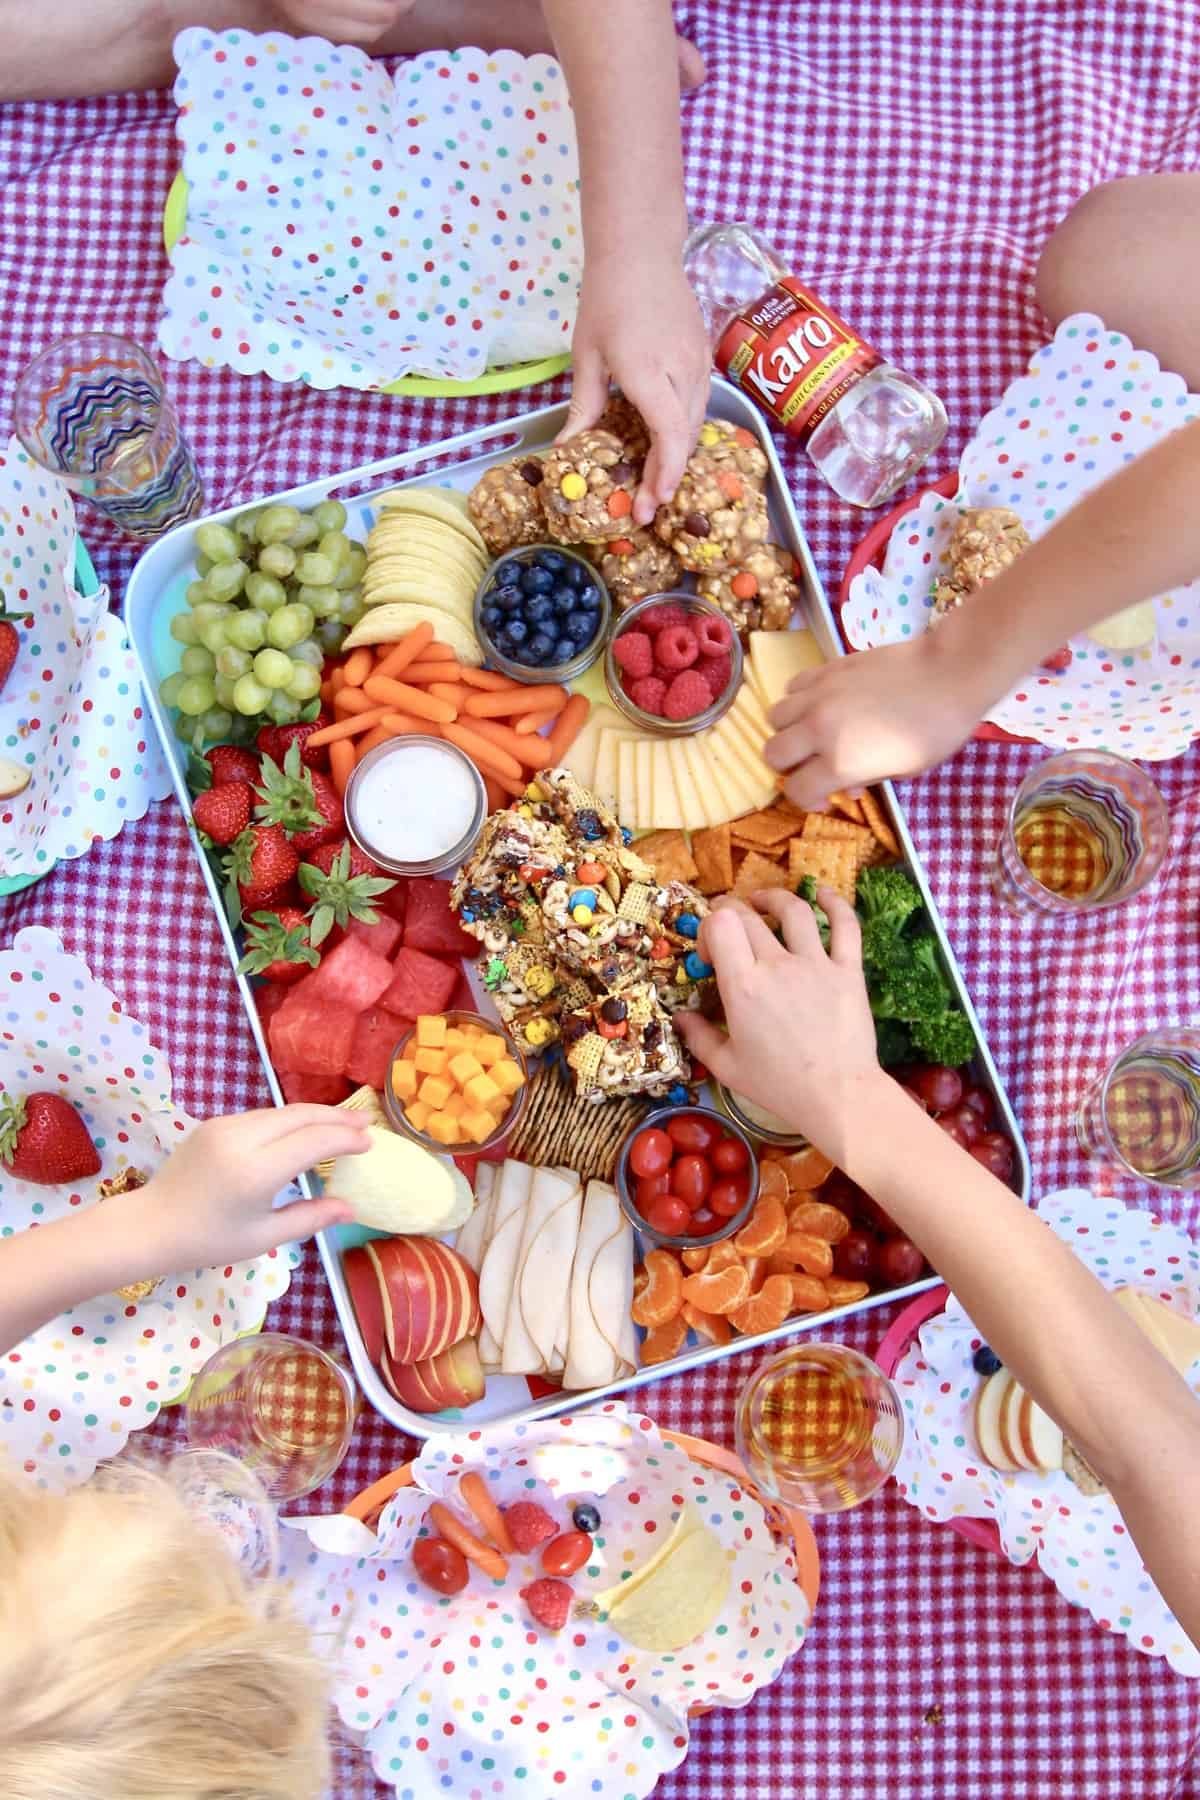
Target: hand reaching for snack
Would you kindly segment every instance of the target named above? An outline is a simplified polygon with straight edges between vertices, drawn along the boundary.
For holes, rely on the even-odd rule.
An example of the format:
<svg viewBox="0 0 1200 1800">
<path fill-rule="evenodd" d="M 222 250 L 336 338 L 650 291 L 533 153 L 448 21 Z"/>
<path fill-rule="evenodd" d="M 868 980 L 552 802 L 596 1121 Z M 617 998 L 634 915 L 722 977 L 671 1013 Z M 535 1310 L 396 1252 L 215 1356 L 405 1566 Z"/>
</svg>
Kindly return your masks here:
<svg viewBox="0 0 1200 1800">
<path fill-rule="evenodd" d="M 677 1012 L 674 1021 L 689 1050 L 724 1084 L 783 1117 L 841 1166 L 870 1101 L 871 1086 L 886 1080 L 875 1057 L 875 1032 L 862 971 L 860 928 L 853 909 L 831 889 L 821 887 L 817 894 L 830 919 L 830 951 L 823 949 L 814 912 L 806 901 L 780 888 L 753 895 L 755 910 L 739 901 L 719 900 L 700 926 L 700 952 L 714 967 L 729 1036 L 694 1011 Z M 777 920 L 784 938 L 781 944 L 767 920 Z"/>
<path fill-rule="evenodd" d="M 946 629 L 905 642 L 837 660 L 793 678 L 783 699 L 772 708 L 769 717 L 777 733 L 765 746 L 764 757 L 775 770 L 788 772 L 784 792 L 804 810 L 821 811 L 834 791 L 855 791 L 881 778 L 913 776 L 947 758 L 966 740 L 992 696 L 953 653 Z"/>
</svg>

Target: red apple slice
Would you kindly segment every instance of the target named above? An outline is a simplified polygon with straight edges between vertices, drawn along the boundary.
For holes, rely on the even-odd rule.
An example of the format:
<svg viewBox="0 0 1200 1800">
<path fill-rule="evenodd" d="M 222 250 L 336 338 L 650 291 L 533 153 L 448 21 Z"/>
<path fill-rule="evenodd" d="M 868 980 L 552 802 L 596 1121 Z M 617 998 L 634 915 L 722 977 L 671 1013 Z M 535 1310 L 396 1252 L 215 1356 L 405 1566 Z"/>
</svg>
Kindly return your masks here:
<svg viewBox="0 0 1200 1800">
<path fill-rule="evenodd" d="M 1021 1412 L 1026 1396 L 1025 1391 L 1014 1377 L 1004 1396 L 999 1412 L 998 1423 L 999 1433 L 1006 1453 L 1019 1470 L 1032 1472 L 1037 1466 L 1025 1444 L 1021 1428 Z"/>
<path fill-rule="evenodd" d="M 385 1384 L 398 1400 L 414 1412 L 429 1413 L 470 1406 L 484 1395 L 485 1383 L 476 1340 L 468 1338 L 450 1347 L 434 1357 L 405 1366 L 394 1364 L 385 1352 L 381 1370 Z"/>
<path fill-rule="evenodd" d="M 1049 1473 L 1062 1468 L 1064 1443 L 1062 1430 L 1029 1394 L 1025 1393 L 1019 1417 L 1019 1426 L 1022 1446 L 1033 1468 L 1040 1472 Z"/>
<path fill-rule="evenodd" d="M 384 1321 L 382 1291 L 377 1266 L 370 1261 L 363 1246 L 349 1249 L 343 1257 L 342 1266 L 353 1309 L 363 1340 L 367 1356 L 373 1364 L 379 1364 L 384 1344 Z"/>
<path fill-rule="evenodd" d="M 431 1334 L 433 1298 L 421 1264 L 411 1265 L 409 1240 L 391 1238 L 370 1241 L 365 1247 L 368 1257 L 376 1269 L 382 1294 L 385 1344 L 394 1362 L 408 1362 L 425 1353 Z"/>
<path fill-rule="evenodd" d="M 439 1247 L 430 1239 L 414 1237 L 404 1241 L 406 1275 L 423 1330 L 414 1330 L 406 1352 L 393 1355 L 396 1362 L 411 1363 L 422 1361 L 449 1347 L 462 1334 L 458 1327 L 460 1301 L 448 1267 L 437 1253 Z"/>
<path fill-rule="evenodd" d="M 999 1471 L 1007 1473 L 1017 1472 L 1019 1466 L 1009 1457 L 999 1426 L 1001 1409 L 1014 1382 L 1008 1371 L 1001 1369 L 985 1380 L 976 1396 L 974 1419 L 976 1441 L 983 1460 Z"/>
<path fill-rule="evenodd" d="M 453 1248 L 436 1240 L 430 1240 L 430 1249 L 444 1264 L 453 1289 L 458 1297 L 458 1329 L 451 1342 L 456 1343 L 465 1338 L 478 1336 L 482 1326 L 477 1274 L 467 1261 Z"/>
</svg>

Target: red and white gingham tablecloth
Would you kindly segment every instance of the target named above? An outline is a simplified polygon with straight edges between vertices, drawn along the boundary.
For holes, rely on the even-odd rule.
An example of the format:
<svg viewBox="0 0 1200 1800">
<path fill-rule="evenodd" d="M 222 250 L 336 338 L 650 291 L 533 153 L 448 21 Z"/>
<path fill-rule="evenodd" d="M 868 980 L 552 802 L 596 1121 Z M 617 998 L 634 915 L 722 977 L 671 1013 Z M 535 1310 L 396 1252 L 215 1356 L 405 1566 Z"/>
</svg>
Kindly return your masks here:
<svg viewBox="0 0 1200 1800">
<path fill-rule="evenodd" d="M 944 395 L 954 425 L 932 475 L 948 469 L 970 429 L 1044 335 L 1030 286 L 1039 245 L 1073 202 L 1097 180 L 1197 165 L 1197 9 L 1183 0 L 966 0 L 692 0 L 677 12 L 710 61 L 706 87 L 685 106 L 689 201 L 696 218 L 754 220 L 833 305 Z M 672 1800 L 1195 1800 L 1200 1692 L 1097 1629 L 1035 1573 L 1017 1571 L 920 1520 L 891 1492 L 858 1512 L 817 1525 L 824 1567 L 818 1623 L 801 1657 L 744 1712 L 718 1712 L 696 1725 L 689 1761 L 657 1790 Z M 976 744 L 904 795 L 910 819 L 1030 1146 L 1038 1194 L 1083 1177 L 1069 1128 L 1073 1098 L 1108 1053 L 1150 1023 L 1190 1016 L 1200 960 L 1195 753 L 1159 772 L 1175 817 L 1175 862 L 1150 897 L 1092 923 L 1032 928 L 999 915 L 984 875 L 1005 802 L 1032 759 L 1022 748 Z M 168 96 L 0 107 L 0 420 L 19 369 L 40 346 L 68 331 L 105 325 L 151 343 L 166 266 L 159 241 L 162 201 L 177 164 Z M 178 810 L 172 802 L 0 908 L 0 941 L 31 922 L 53 926 L 124 999 L 169 1054 L 181 1101 L 201 1116 L 265 1101 L 266 1091 Z M 523 400 L 441 403 L 313 392 L 183 366 L 169 377 L 215 507 L 242 500 L 518 411 Z M 729 1442 L 732 1401 L 749 1358 L 652 1387 L 641 1401 L 663 1424 Z M 790 448 L 784 454 L 821 572 L 833 587 L 864 520 L 832 498 Z M 367 1413 L 345 1468 L 313 1502 L 329 1509 L 404 1459 L 412 1447 Z M 333 1345 L 338 1327 L 312 1252 L 269 1323 Z M 133 552 L 85 517 L 95 561 L 118 600 Z M 377 1792 L 356 1755 L 339 1752 L 338 1800 Z M 891 1313 L 845 1335 L 870 1350 Z"/>
</svg>

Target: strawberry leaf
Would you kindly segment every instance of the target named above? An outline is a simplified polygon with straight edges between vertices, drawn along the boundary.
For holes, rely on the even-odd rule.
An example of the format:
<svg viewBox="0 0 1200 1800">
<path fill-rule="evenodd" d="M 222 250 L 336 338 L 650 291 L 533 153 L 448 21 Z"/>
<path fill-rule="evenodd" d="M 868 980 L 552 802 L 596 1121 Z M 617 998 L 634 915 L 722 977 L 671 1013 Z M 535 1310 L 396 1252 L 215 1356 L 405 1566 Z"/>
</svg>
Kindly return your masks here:
<svg viewBox="0 0 1200 1800">
<path fill-rule="evenodd" d="M 212 785 L 212 768 L 206 758 L 191 750 L 187 757 L 186 777 L 189 788 L 195 795 L 209 790 Z"/>
<path fill-rule="evenodd" d="M 288 747 L 282 768 L 272 757 L 264 754 L 261 760 L 261 776 L 259 786 L 262 799 L 255 809 L 255 817 L 267 823 L 280 824 L 289 835 L 319 827 L 326 821 L 317 803 L 311 772 L 302 765 L 299 741 L 293 740 Z"/>
</svg>

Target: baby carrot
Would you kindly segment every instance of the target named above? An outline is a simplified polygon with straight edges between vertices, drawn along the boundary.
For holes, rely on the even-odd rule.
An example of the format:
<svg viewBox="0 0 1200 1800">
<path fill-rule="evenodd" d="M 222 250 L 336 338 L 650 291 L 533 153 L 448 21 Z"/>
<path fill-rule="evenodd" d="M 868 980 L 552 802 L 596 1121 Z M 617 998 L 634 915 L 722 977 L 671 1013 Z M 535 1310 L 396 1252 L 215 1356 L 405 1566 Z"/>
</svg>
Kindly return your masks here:
<svg viewBox="0 0 1200 1800">
<path fill-rule="evenodd" d="M 373 703 L 360 688 L 343 686 L 334 697 L 333 710 L 337 717 L 341 718 L 371 710 Z"/>
<path fill-rule="evenodd" d="M 345 673 L 342 664 L 335 664 L 330 675 L 330 682 L 335 694 L 345 685 Z"/>
<path fill-rule="evenodd" d="M 362 691 L 377 704 L 385 704 L 389 710 L 405 711 L 438 723 L 449 724 L 457 718 L 458 708 L 449 702 L 432 698 L 422 690 L 377 673 L 367 678 Z"/>
<path fill-rule="evenodd" d="M 466 1558 L 495 1580 L 504 1580 L 508 1572 L 508 1563 L 504 1557 L 472 1533 L 449 1508 L 436 1500 L 430 1507 L 428 1517 L 435 1532 L 457 1548 Z"/>
<path fill-rule="evenodd" d="M 319 693 L 321 704 L 325 707 L 331 706 L 336 692 L 331 680 L 322 681 Z"/>
<path fill-rule="evenodd" d="M 337 723 L 326 726 L 311 734 L 306 743 L 311 744 L 314 737 L 318 742 L 317 747 L 338 742 L 362 734 L 381 722 L 390 709 L 382 704 L 372 709 L 368 704 L 366 710 L 358 712 L 352 717 L 342 719 Z"/>
<path fill-rule="evenodd" d="M 460 712 L 465 701 L 470 696 L 470 690 L 456 682 L 441 680 L 430 683 L 428 690 L 431 696 L 453 705 Z"/>
<path fill-rule="evenodd" d="M 374 667 L 374 656 L 369 648 L 364 647 L 355 650 L 347 657 L 343 666 L 344 685 L 356 688 L 361 687 L 366 678 L 370 675 Z"/>
<path fill-rule="evenodd" d="M 347 785 L 356 763 L 356 753 L 354 743 L 348 739 L 344 738 L 335 741 L 329 745 L 331 778 L 339 794 L 344 794 Z"/>
<path fill-rule="evenodd" d="M 354 747 L 357 759 L 361 759 L 365 755 L 380 744 L 388 741 L 393 734 L 388 729 L 385 723 L 380 723 L 358 741 Z"/>
<path fill-rule="evenodd" d="M 454 652 L 451 647 L 435 639 L 429 643 L 428 647 L 423 653 L 424 660 L 454 660 Z"/>
<path fill-rule="evenodd" d="M 520 689 L 520 684 L 497 672 L 476 668 L 463 668 L 460 679 L 470 686 L 486 692 L 506 692 Z"/>
<path fill-rule="evenodd" d="M 556 708 L 543 712 L 526 714 L 515 721 L 513 728 L 517 735 L 524 736 L 540 732 L 545 725 L 550 724 L 557 718 L 561 709 Z"/>
<path fill-rule="evenodd" d="M 578 736 L 590 714 L 591 704 L 585 695 L 573 694 L 567 701 L 549 735 L 549 767 L 560 763 Z"/>
<path fill-rule="evenodd" d="M 403 671 L 405 680 L 416 685 L 428 685 L 435 681 L 446 682 L 461 682 L 463 672 L 456 661 L 420 661 L 411 665 Z M 376 673 L 385 672 L 377 668 Z"/>
<path fill-rule="evenodd" d="M 500 784 L 496 777 L 481 771 L 484 780 L 489 812 L 496 812 L 504 809 L 508 797 L 505 790 Z"/>
<path fill-rule="evenodd" d="M 422 620 L 405 638 L 401 639 L 375 667 L 374 676 L 394 677 L 423 655 L 428 655 L 432 648 L 433 626 L 426 620 Z"/>
<path fill-rule="evenodd" d="M 504 776 L 513 781 L 522 780 L 523 774 L 520 762 L 505 751 L 462 725 L 447 723 L 444 727 L 443 733 L 447 740 L 466 752 L 482 770 Z"/>
<path fill-rule="evenodd" d="M 518 736 L 513 728 L 498 721 L 470 718 L 469 729 L 515 759 L 526 769 L 536 770 L 547 766 L 546 756 L 548 747 L 546 741 L 534 735 Z"/>
<path fill-rule="evenodd" d="M 566 689 L 556 685 L 521 686 L 507 693 L 496 692 L 473 695 L 466 703 L 465 712 L 474 717 L 506 717 L 547 710 L 552 706 L 565 706 L 567 699 Z"/>
<path fill-rule="evenodd" d="M 476 1472 L 472 1471 L 462 1476 L 459 1485 L 461 1497 L 487 1535 L 501 1552 L 507 1555 L 515 1554 L 515 1547 L 500 1509 L 490 1495 L 486 1481 Z"/>
</svg>

